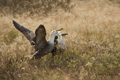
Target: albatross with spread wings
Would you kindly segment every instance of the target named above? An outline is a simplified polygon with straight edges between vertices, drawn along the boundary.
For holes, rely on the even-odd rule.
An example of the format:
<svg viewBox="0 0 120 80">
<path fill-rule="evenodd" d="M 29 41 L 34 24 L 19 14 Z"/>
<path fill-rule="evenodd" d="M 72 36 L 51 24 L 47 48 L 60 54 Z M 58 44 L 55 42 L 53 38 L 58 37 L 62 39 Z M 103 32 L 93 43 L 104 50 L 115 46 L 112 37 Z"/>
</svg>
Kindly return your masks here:
<svg viewBox="0 0 120 80">
<path fill-rule="evenodd" d="M 57 52 L 56 51 L 54 52 L 52 51 L 56 48 L 54 41 L 55 42 L 57 38 L 56 39 L 54 38 L 58 36 L 55 35 L 59 33 L 55 30 L 52 31 L 50 37 L 48 41 L 47 41 L 45 37 L 46 37 L 46 30 L 44 26 L 45 25 L 41 25 L 36 29 L 35 33 L 25 27 L 21 25 L 15 21 L 13 19 L 13 23 L 16 29 L 17 29 L 22 33 L 23 33 L 25 37 L 29 40 L 32 45 L 34 45 L 35 49 L 36 52 L 34 53 L 31 59 L 38 59 L 47 54 L 51 52 L 52 53 L 53 52 L 53 54 Z M 65 36 L 67 34 L 61 34 L 61 36 Z M 59 41 L 60 40 L 61 40 L 59 36 L 58 38 L 58 43 Z M 57 43 L 56 45 L 58 45 Z"/>
<path fill-rule="evenodd" d="M 32 59 L 38 59 L 45 55 L 49 53 L 53 50 L 54 46 L 54 39 L 56 35 L 57 31 L 55 30 L 51 32 L 50 39 L 47 41 L 45 37 L 46 37 L 46 30 L 44 26 L 42 25 L 41 25 L 36 29 L 35 33 L 26 28 L 15 21 L 13 19 L 13 23 L 16 29 L 17 29 L 24 34 L 24 35 L 30 42 L 32 45 L 34 42 L 35 47 L 35 51 L 36 51 L 32 57 Z"/>
</svg>

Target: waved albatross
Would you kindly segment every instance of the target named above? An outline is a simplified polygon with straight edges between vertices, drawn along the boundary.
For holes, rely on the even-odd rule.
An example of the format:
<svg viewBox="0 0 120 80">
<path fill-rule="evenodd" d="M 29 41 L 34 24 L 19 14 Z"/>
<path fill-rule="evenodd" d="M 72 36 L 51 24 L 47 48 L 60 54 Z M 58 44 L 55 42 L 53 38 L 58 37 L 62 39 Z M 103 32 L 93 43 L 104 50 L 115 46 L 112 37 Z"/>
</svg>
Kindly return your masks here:
<svg viewBox="0 0 120 80">
<path fill-rule="evenodd" d="M 56 48 L 57 46 L 55 45 L 58 45 L 58 40 L 57 42 L 58 36 L 59 35 L 55 35 L 59 33 L 56 32 L 56 30 L 54 30 L 51 32 L 51 36 L 49 40 L 47 42 L 45 38 L 46 34 L 46 30 L 44 26 L 42 25 L 41 25 L 36 29 L 35 33 L 25 27 L 21 25 L 15 21 L 13 19 L 13 23 L 16 29 L 17 29 L 22 33 L 23 33 L 26 38 L 30 41 L 31 45 L 34 45 L 35 51 L 34 56 L 33 54 L 32 59 L 35 58 L 36 59 L 40 58 L 45 55 L 51 52 L 53 55 L 56 54 L 58 49 Z M 62 36 L 69 35 L 67 33 L 63 33 L 65 34 L 61 34 Z M 60 29 L 61 30 L 57 30 L 58 31 L 62 30 Z M 61 40 L 60 38 L 59 40 Z M 53 48 L 54 46 L 54 50 Z"/>
<path fill-rule="evenodd" d="M 35 51 L 36 51 L 33 55 L 31 59 L 38 59 L 45 55 L 49 53 L 53 50 L 54 46 L 54 41 L 57 31 L 55 30 L 52 31 L 50 37 L 48 41 L 47 41 L 45 37 L 46 37 L 46 30 L 44 26 L 45 25 L 41 25 L 36 29 L 35 33 L 21 25 L 20 24 L 13 20 L 13 23 L 16 29 L 17 29 L 22 33 L 23 33 L 25 37 L 29 40 L 32 45 L 34 44 L 35 46 Z"/>
<path fill-rule="evenodd" d="M 52 51 L 52 57 L 53 57 L 58 54 L 60 54 L 64 52 L 66 48 L 66 46 L 62 38 L 62 36 L 68 35 L 68 33 L 66 33 L 62 34 L 61 31 L 58 31 L 57 36 L 55 36 L 55 40 L 54 43 L 55 41 L 54 45 L 54 49 Z"/>
</svg>

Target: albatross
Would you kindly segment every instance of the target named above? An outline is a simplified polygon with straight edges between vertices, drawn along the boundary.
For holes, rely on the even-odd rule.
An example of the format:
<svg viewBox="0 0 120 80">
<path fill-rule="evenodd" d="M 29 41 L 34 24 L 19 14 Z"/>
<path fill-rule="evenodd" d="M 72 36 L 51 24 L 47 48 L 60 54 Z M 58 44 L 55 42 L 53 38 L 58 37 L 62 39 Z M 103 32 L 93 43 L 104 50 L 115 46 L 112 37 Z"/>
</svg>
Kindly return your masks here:
<svg viewBox="0 0 120 80">
<path fill-rule="evenodd" d="M 41 44 L 41 40 L 39 41 L 38 39 L 38 46 L 35 47 L 38 47 L 38 51 L 37 49 L 36 51 L 31 58 L 32 59 L 38 59 L 47 54 L 51 52 L 54 48 L 54 39 L 56 35 L 57 31 L 55 29 L 53 32 L 52 30 L 50 37 L 48 41 L 46 41 L 46 38 L 44 43 L 42 42 Z M 44 48 L 43 45 L 46 45 Z M 38 36 L 39 36 L 39 35 L 38 34 Z M 42 46 L 41 47 L 41 45 L 42 45 Z"/>
<path fill-rule="evenodd" d="M 32 57 L 31 59 L 38 59 L 45 55 L 49 53 L 53 50 L 54 46 L 54 41 L 57 31 L 55 30 L 51 32 L 49 40 L 46 40 L 45 36 L 46 38 L 46 30 L 44 26 L 45 25 L 40 25 L 35 31 L 35 33 L 25 27 L 21 25 L 15 21 L 13 19 L 13 23 L 16 29 L 17 29 L 22 33 L 23 33 L 25 37 L 29 40 L 32 45 L 34 44 L 35 46 L 34 45 L 35 49 L 35 52 Z"/>
<path fill-rule="evenodd" d="M 54 45 L 54 49 L 52 51 L 52 57 L 53 57 L 58 54 L 60 54 L 64 52 L 66 48 L 66 46 L 62 38 L 62 36 L 68 35 L 68 33 L 61 34 L 63 33 L 60 31 L 58 31 L 57 34 L 57 36 L 55 36 L 55 40 L 54 43 L 55 41 Z"/>
<path fill-rule="evenodd" d="M 57 38 L 56 39 L 54 38 L 58 36 L 55 35 L 59 33 L 57 32 L 60 30 L 55 31 L 57 30 L 53 30 L 51 33 L 49 40 L 46 40 L 45 36 L 46 38 L 46 30 L 44 26 L 45 25 L 40 25 L 35 31 L 35 33 L 32 31 L 21 25 L 17 22 L 13 20 L 13 23 L 16 29 L 20 31 L 20 32 L 24 34 L 24 36 L 28 39 L 32 46 L 33 45 L 34 45 L 35 51 L 35 52 L 31 58 L 32 59 L 38 59 L 47 54 L 51 52 L 51 54 L 54 49 L 55 48 L 56 48 L 55 45 L 55 43 L 54 43 Z M 67 35 L 65 34 L 67 33 L 63 34 L 60 35 L 64 36 Z M 53 55 L 56 51 L 55 49 L 55 51 L 54 53 L 53 51 Z M 60 38 L 58 41 L 59 43 Z"/>
</svg>

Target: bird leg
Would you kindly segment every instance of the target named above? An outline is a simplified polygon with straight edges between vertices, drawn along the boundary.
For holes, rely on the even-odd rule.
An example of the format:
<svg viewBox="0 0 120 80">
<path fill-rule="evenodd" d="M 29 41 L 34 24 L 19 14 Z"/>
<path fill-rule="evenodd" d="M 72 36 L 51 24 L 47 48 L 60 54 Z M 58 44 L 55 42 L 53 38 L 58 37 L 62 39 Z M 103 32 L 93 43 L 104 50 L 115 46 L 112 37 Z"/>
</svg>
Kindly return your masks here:
<svg viewBox="0 0 120 80">
<path fill-rule="evenodd" d="M 39 52 L 39 50 L 35 52 L 31 58 L 31 60 L 38 59 L 40 59 L 41 58 Z"/>
</svg>

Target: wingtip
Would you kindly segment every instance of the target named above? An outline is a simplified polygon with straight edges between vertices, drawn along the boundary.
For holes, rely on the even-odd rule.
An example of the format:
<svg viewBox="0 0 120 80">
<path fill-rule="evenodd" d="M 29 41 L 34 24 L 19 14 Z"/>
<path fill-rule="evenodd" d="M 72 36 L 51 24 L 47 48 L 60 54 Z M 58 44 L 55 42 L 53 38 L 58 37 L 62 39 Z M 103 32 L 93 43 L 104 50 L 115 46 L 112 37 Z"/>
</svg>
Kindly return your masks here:
<svg viewBox="0 0 120 80">
<path fill-rule="evenodd" d="M 38 28 L 35 30 L 37 30 L 42 28 L 46 31 L 45 27 L 43 26 L 45 25 L 40 24 Z"/>
<path fill-rule="evenodd" d="M 14 24 L 17 22 L 15 20 L 11 20 L 13 21 L 13 25 Z"/>
<path fill-rule="evenodd" d="M 14 25 L 18 23 L 14 20 L 12 20 Z"/>
<path fill-rule="evenodd" d="M 41 24 L 38 26 L 44 28 L 44 26 L 45 25 Z"/>
<path fill-rule="evenodd" d="M 15 27 L 20 26 L 21 26 L 19 23 L 14 20 L 13 19 L 13 23 Z"/>
<path fill-rule="evenodd" d="M 14 22 L 16 20 L 11 20 Z"/>
</svg>

